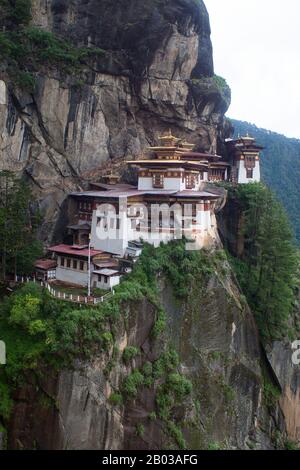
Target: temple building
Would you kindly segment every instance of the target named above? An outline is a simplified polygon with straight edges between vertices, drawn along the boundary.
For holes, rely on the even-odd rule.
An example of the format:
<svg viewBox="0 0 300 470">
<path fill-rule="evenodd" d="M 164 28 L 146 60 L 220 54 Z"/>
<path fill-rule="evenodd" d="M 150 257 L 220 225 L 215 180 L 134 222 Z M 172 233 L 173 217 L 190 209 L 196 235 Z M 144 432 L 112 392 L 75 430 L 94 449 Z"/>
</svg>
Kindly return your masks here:
<svg viewBox="0 0 300 470">
<path fill-rule="evenodd" d="M 148 148 L 148 156 L 126 162 L 129 166 L 137 169 L 138 177 L 137 186 L 117 182 L 115 175 L 111 175 L 104 183 L 90 183 L 90 190 L 70 193 L 69 201 L 73 208 L 70 223 L 67 228 L 71 241 L 70 245 L 59 245 L 49 248 L 50 253 L 57 263 L 56 280 L 86 287 L 89 278 L 92 287 L 111 289 L 120 282 L 121 277 L 120 260 L 129 258 L 134 261 L 141 253 L 143 241 L 157 246 L 161 243 L 185 237 L 189 244 L 189 249 L 196 249 L 213 244 L 217 237 L 215 210 L 220 198 L 219 192 L 208 184 L 213 182 L 231 181 L 235 183 L 244 183 L 260 180 L 259 153 L 262 148 L 250 137 L 226 141 L 230 161 L 225 161 L 218 155 L 198 152 L 194 151 L 194 145 L 177 138 L 170 132 L 160 138 L 160 145 Z"/>
<path fill-rule="evenodd" d="M 85 245 L 66 245 L 62 244 L 48 248 L 49 252 L 53 254 L 57 261 L 56 276 L 56 280 L 73 285 L 83 286 L 87 286 L 88 282 L 88 274 L 90 277 L 92 288 L 110 289 L 119 283 L 121 274 L 119 273 L 118 262 L 112 258 L 112 254 L 93 249 Z"/>
<path fill-rule="evenodd" d="M 253 182 L 260 182 L 261 178 L 260 167 L 260 153 L 264 148 L 264 147 L 257 145 L 255 139 L 247 135 L 247 136 L 238 138 L 234 140 L 230 139 L 225 140 L 227 147 L 230 161 L 231 171 L 230 182 L 240 184 L 245 184 Z"/>
</svg>

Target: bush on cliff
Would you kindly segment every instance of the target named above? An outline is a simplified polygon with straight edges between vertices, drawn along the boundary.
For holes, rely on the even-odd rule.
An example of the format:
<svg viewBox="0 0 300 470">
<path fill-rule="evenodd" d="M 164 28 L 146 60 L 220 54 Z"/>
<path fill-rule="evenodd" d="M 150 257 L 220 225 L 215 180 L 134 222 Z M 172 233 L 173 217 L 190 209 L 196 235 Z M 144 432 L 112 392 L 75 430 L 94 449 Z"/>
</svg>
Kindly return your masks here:
<svg viewBox="0 0 300 470">
<path fill-rule="evenodd" d="M 69 41 L 65 40 L 50 32 L 29 25 L 31 18 L 31 0 L 0 0 L 0 61 L 6 63 L 8 75 L 15 84 L 29 92 L 34 92 L 35 86 L 35 80 L 37 73 L 45 67 L 55 67 L 67 74 L 72 75 L 76 78 L 76 83 L 78 83 L 78 74 L 84 65 L 86 65 L 90 58 L 96 58 L 105 54 L 104 50 L 94 47 L 75 47 Z"/>
</svg>

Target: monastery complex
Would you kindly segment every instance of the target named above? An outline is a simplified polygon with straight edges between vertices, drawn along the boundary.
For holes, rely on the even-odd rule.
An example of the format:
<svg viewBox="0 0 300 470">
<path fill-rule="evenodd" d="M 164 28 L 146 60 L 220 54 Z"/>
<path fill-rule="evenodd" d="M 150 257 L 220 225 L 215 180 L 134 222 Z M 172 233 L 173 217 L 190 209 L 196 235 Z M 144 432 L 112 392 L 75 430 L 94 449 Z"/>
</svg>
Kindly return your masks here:
<svg viewBox="0 0 300 470">
<path fill-rule="evenodd" d="M 72 209 L 72 222 L 68 227 L 68 232 L 71 243 L 49 247 L 50 259 L 38 260 L 36 264 L 36 276 L 44 280 L 53 279 L 70 285 L 87 286 L 89 293 L 96 288 L 108 290 L 119 284 L 122 275 L 131 270 L 131 266 L 141 253 L 143 241 L 157 246 L 162 242 L 185 237 L 191 249 L 198 249 L 204 246 L 209 246 L 215 237 L 216 228 L 215 211 L 220 196 L 213 183 L 228 182 L 235 184 L 243 184 L 260 181 L 260 153 L 263 147 L 258 146 L 253 138 L 248 136 L 234 140 L 226 139 L 228 158 L 225 162 L 220 156 L 194 151 L 194 145 L 177 138 L 170 132 L 160 138 L 159 145 L 148 149 L 148 156 L 126 162 L 129 166 L 138 170 L 138 186 L 121 183 L 115 178 L 111 178 L 110 184 L 98 183 L 91 183 L 89 190 L 69 194 L 69 204 Z"/>
</svg>

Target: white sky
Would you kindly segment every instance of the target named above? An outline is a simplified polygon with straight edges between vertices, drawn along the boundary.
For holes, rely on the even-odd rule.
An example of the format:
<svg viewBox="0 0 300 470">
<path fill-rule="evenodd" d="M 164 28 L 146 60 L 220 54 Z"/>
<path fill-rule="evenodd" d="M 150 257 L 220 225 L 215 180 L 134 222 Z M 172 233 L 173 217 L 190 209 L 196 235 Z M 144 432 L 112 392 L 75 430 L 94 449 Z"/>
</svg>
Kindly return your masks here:
<svg viewBox="0 0 300 470">
<path fill-rule="evenodd" d="M 215 73 L 224 77 L 232 89 L 232 103 L 227 115 L 233 118 L 251 122 L 258 126 L 290 136 L 300 138 L 300 0 L 204 0 L 210 16 L 214 53 Z"/>
</svg>

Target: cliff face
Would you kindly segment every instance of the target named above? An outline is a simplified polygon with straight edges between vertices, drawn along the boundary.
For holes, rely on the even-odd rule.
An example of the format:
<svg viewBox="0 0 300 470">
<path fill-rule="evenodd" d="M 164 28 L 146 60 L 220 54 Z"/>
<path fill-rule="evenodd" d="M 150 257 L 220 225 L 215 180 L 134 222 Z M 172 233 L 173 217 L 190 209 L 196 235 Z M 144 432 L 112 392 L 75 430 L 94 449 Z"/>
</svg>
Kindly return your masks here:
<svg viewBox="0 0 300 470">
<path fill-rule="evenodd" d="M 279 402 L 283 413 L 288 436 L 291 441 L 299 444 L 300 440 L 300 410 L 299 406 L 300 394 L 300 374 L 299 365 L 293 364 L 292 357 L 295 351 L 292 347 L 293 342 L 299 338 L 299 321 L 300 317 L 299 304 L 299 295 L 298 300 L 295 304 L 294 312 L 289 319 L 287 331 L 281 340 L 272 341 L 266 346 L 267 356 L 277 380 L 281 387 L 282 391 Z M 238 198 L 229 198 L 226 204 L 218 214 L 217 221 L 220 234 L 223 243 L 227 250 L 235 257 L 242 259 L 244 255 L 247 235 L 245 232 L 245 219 L 243 205 Z"/>
<path fill-rule="evenodd" d="M 147 2 L 121 0 L 117 2 L 92 0 L 33 0 L 33 24 L 66 38 L 74 44 L 101 48 L 104 52 L 93 64 L 82 72 L 84 80 L 76 80 L 63 74 L 59 69 L 44 67 L 36 73 L 36 88 L 34 94 L 28 94 L 12 85 L 4 70 L 0 76 L 0 141 L 1 154 L 0 167 L 25 172 L 34 184 L 36 198 L 44 216 L 43 238 L 50 239 L 67 193 L 82 184 L 82 176 L 96 170 L 105 162 L 114 159 L 139 156 L 149 145 L 156 143 L 159 135 L 171 127 L 175 134 L 187 138 L 196 143 L 199 149 L 214 152 L 223 131 L 224 114 L 230 102 L 230 91 L 226 86 L 220 87 L 213 78 L 212 50 L 208 15 L 202 0 L 151 1 Z"/>
<path fill-rule="evenodd" d="M 57 374 L 40 374 L 28 381 L 28 385 L 16 394 L 16 403 L 9 429 L 9 448 L 75 449 L 159 449 L 174 448 L 174 440 L 165 429 L 164 423 L 159 417 L 149 418 L 155 407 L 158 386 L 140 387 L 137 397 L 126 402 L 124 406 L 111 405 L 108 399 L 112 391 L 117 390 L 126 376 L 135 368 L 142 368 L 145 360 L 152 362 L 159 358 L 166 344 L 176 349 L 180 357 L 179 371 L 194 384 L 192 394 L 175 407 L 175 415 L 184 433 L 188 448 L 193 449 L 210 448 L 271 449 L 282 443 L 278 439 L 278 434 L 283 440 L 285 435 L 285 424 L 279 406 L 269 408 L 265 401 L 261 354 L 256 326 L 249 308 L 242 301 L 228 265 L 224 260 L 216 272 L 208 276 L 203 284 L 196 278 L 187 301 L 177 301 L 172 286 L 165 278 L 160 278 L 159 285 L 160 295 L 168 320 L 166 336 L 154 341 L 151 332 L 155 316 L 153 305 L 147 301 L 131 304 L 124 308 L 126 314 L 116 327 L 116 344 L 121 355 L 127 345 L 141 348 L 142 354 L 133 360 L 131 368 L 115 357 L 112 364 L 113 351 L 96 357 L 91 361 L 74 363 L 74 370 L 64 370 Z M 138 428 L 143 427 L 143 435 L 137 435 Z"/>
</svg>

